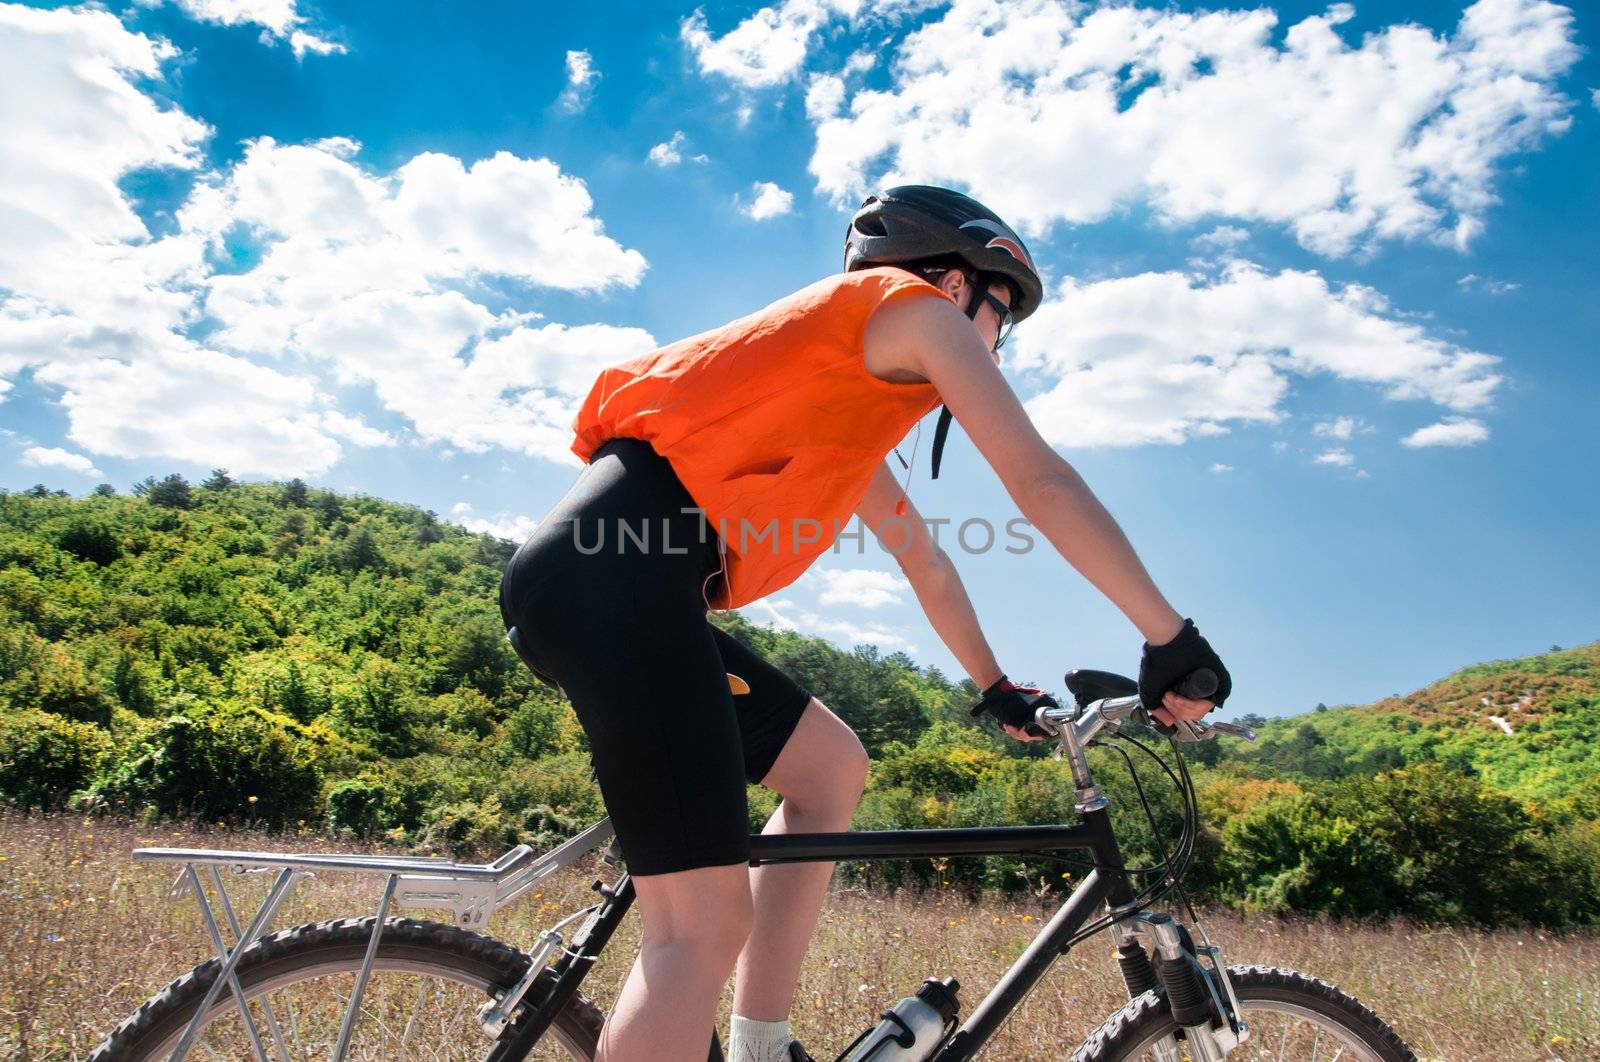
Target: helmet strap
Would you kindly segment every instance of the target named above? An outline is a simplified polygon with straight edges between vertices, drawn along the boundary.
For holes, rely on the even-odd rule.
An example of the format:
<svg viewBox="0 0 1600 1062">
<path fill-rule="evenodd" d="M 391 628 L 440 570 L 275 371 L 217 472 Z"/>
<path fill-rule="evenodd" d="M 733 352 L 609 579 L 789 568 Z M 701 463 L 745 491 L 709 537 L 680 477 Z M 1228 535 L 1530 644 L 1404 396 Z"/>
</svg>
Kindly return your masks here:
<svg viewBox="0 0 1600 1062">
<path fill-rule="evenodd" d="M 936 426 L 931 455 L 931 479 L 937 479 L 941 462 L 943 448 L 953 416 L 946 405 L 941 407 L 940 415 Z M 969 319 L 974 321 L 982 303 L 982 292 L 977 285 L 983 282 L 980 274 L 975 282 L 971 282 L 972 291 L 964 312 Z"/>
</svg>

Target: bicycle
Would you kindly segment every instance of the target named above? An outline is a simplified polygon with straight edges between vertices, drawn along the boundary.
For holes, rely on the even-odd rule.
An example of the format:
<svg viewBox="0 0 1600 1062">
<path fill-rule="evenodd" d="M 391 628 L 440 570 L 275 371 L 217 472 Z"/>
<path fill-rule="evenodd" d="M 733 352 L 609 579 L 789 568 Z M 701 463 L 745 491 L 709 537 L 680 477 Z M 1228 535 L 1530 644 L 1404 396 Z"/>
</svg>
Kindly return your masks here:
<svg viewBox="0 0 1600 1062">
<path fill-rule="evenodd" d="M 89 1057 L 90 1062 L 168 1058 L 178 1062 L 202 1042 L 214 1057 L 325 1057 L 344 1058 L 481 1057 L 487 1062 L 534 1058 L 592 1059 L 604 1015 L 578 989 L 635 898 L 626 869 L 614 883 L 594 882 L 601 899 L 545 930 L 527 952 L 473 931 L 548 875 L 614 840 L 607 818 L 541 856 L 521 844 L 490 864 L 457 864 L 441 858 L 299 855 L 162 848 L 135 849 L 135 859 L 184 863 L 173 895 L 195 895 L 217 956 L 170 983 L 112 1031 Z M 1188 909 L 1192 926 L 1151 908 L 1179 888 L 1192 856 L 1197 824 L 1194 790 L 1179 746 L 1227 734 L 1254 740 L 1248 729 L 1224 722 L 1181 723 L 1169 734 L 1176 772 L 1156 757 L 1181 794 L 1184 830 L 1152 883 L 1137 891 L 1119 852 L 1106 798 L 1095 783 L 1085 750 L 1116 735 L 1149 749 L 1121 729 L 1130 720 L 1147 723 L 1133 680 L 1107 672 L 1073 671 L 1065 677 L 1074 705 L 1038 708 L 1034 728 L 1055 740 L 1071 771 L 1080 821 L 1074 824 L 751 836 L 751 865 L 803 861 L 858 861 L 1087 851 L 1094 866 L 963 1023 L 953 1014 L 919 1035 L 906 1025 L 881 1057 L 960 1062 L 976 1055 L 1060 955 L 1097 932 L 1109 932 L 1130 999 L 1079 1046 L 1072 1062 L 1217 1062 L 1225 1058 L 1415 1062 L 1415 1055 L 1377 1015 L 1332 985 L 1290 969 L 1227 965 Z M 262 935 L 295 879 L 315 869 L 384 874 L 387 880 L 376 916 L 309 924 Z M 277 870 L 277 877 L 248 926 L 241 928 L 218 873 L 223 865 L 239 872 Z M 341 1016 L 296 1012 L 293 988 L 322 978 L 352 985 Z M 386 916 L 396 902 L 452 909 L 455 924 Z M 205 866 L 237 943 L 228 949 L 200 881 Z M 420 982 L 407 1010 L 390 1001 L 387 975 L 412 975 Z M 469 1016 L 484 1039 L 471 1042 L 456 1033 Z M 375 999 L 371 981 L 384 973 L 384 989 Z M 838 1055 L 856 1062 L 851 1052 L 873 1029 Z M 613 843 L 605 861 L 622 866 Z M 569 942 L 561 930 L 581 919 Z M 351 1053 L 358 1024 L 365 1039 Z M 710 1058 L 722 1057 L 714 1034 Z"/>
</svg>

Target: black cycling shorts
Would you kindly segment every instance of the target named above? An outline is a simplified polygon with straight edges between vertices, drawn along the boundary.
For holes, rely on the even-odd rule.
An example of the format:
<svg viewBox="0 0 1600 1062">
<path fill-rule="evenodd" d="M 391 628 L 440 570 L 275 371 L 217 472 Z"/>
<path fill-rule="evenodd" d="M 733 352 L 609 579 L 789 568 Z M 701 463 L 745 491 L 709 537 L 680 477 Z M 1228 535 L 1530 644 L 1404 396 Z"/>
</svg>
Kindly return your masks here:
<svg viewBox="0 0 1600 1062">
<path fill-rule="evenodd" d="M 570 490 L 508 562 L 500 588 L 500 607 L 508 628 L 516 627 L 519 653 L 535 674 L 560 685 L 587 734 L 600 790 L 631 874 L 644 876 L 748 861 L 750 828 L 745 786 L 765 778 L 796 725 L 811 695 L 792 679 L 708 621 L 706 599 L 716 587 L 705 580 L 720 570 L 718 537 L 666 460 L 644 440 L 612 439 L 596 450 Z M 726 676 L 730 671 L 750 684 L 749 694 L 732 695 Z"/>
</svg>

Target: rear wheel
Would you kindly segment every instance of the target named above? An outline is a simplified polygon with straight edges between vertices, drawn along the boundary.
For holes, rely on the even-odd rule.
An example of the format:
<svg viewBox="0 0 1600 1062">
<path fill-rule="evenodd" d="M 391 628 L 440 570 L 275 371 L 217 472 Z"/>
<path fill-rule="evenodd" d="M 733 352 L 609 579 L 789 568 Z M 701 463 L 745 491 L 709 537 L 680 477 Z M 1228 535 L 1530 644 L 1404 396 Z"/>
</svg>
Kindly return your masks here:
<svg viewBox="0 0 1600 1062">
<path fill-rule="evenodd" d="M 1353 998 L 1328 983 L 1291 970 L 1256 966 L 1231 966 L 1228 972 L 1249 1030 L 1248 1040 L 1228 1055 L 1230 1062 L 1416 1062 L 1416 1056 L 1380 1018 Z M 1159 988 L 1130 1001 L 1094 1033 L 1073 1056 L 1073 1062 L 1166 1062 L 1175 1057 L 1187 1057 L 1171 1049 L 1178 1029 Z"/>
<path fill-rule="evenodd" d="M 346 1057 L 359 1060 L 482 1059 L 492 1043 L 476 1023 L 476 1007 L 518 982 L 528 967 L 529 956 L 499 941 L 445 924 L 412 919 L 387 919 Z M 327 1059 L 337 1042 L 345 1011 L 376 920 L 369 917 L 310 924 L 273 933 L 246 949 L 235 971 L 268 1058 Z M 122 1022 L 89 1056 L 88 1062 L 168 1058 L 222 967 L 215 958 L 173 981 Z M 554 1023 L 526 1057 L 537 1060 L 592 1060 L 603 1019 L 599 1010 L 582 995 L 574 995 L 557 1015 Z M 211 1003 L 189 1054 L 193 1058 L 252 1059 L 255 1051 L 230 988 L 225 982 Z M 547 970 L 533 983 L 518 1012 L 525 1015 L 539 1004 L 551 989 L 555 976 Z"/>
</svg>

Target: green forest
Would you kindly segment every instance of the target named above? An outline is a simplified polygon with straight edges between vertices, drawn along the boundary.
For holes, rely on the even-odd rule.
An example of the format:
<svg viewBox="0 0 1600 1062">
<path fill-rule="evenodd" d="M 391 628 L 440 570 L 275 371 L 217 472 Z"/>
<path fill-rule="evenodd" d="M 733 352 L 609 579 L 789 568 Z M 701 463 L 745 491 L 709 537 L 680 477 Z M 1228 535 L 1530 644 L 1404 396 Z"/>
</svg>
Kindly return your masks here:
<svg viewBox="0 0 1600 1062">
<path fill-rule="evenodd" d="M 455 527 L 418 508 L 289 483 L 240 484 L 219 469 L 197 486 L 176 475 L 76 498 L 44 487 L 0 495 L 0 799 L 21 807 L 242 824 L 385 841 L 412 849 L 489 857 L 518 842 L 547 847 L 604 814 L 582 733 L 567 703 L 532 678 L 508 646 L 495 602 L 500 573 L 515 544 Z M 1258 744 L 1210 742 L 1190 752 L 1204 827 L 1188 886 L 1195 895 L 1246 910 L 1555 927 L 1600 922 L 1600 642 L 1468 667 L 1424 689 L 1367 706 L 1327 707 L 1285 719 L 1246 719 L 1262 731 Z M 713 620 L 798 679 L 857 730 L 874 761 L 855 829 L 1063 822 L 1073 817 L 1071 778 L 1040 743 L 1015 743 L 966 714 L 978 691 L 900 653 L 884 654 L 751 624 L 734 615 Z M 873 884 L 1044 893 L 1069 887 L 1082 867 L 1068 860 L 1040 857 L 840 865 L 839 874 Z M 1178 807 L 1159 769 L 1141 772 L 1156 815 L 1145 816 L 1122 758 L 1103 751 L 1098 765 L 1130 864 L 1157 864 L 1176 831 Z M 776 805 L 772 793 L 750 787 L 750 820 L 758 827 Z"/>
</svg>

